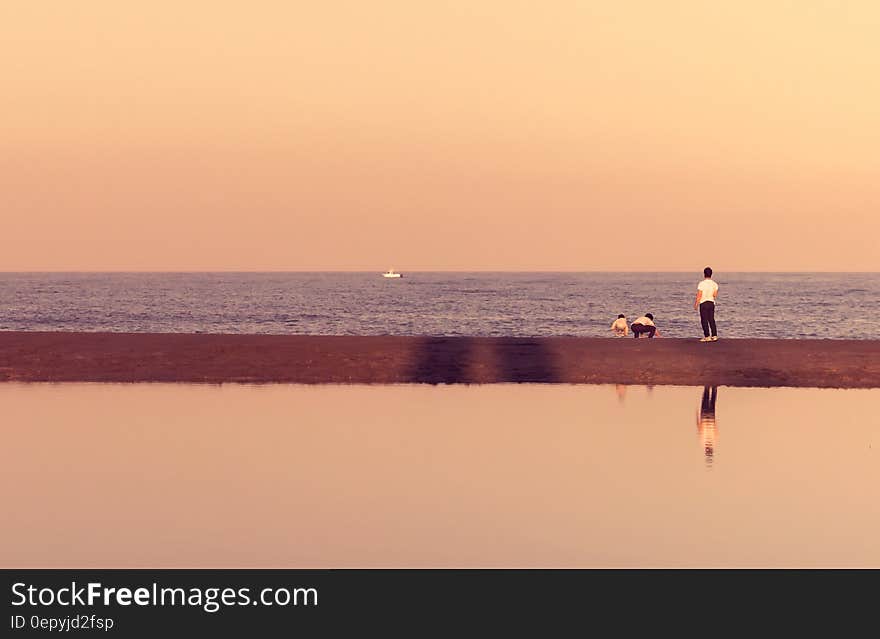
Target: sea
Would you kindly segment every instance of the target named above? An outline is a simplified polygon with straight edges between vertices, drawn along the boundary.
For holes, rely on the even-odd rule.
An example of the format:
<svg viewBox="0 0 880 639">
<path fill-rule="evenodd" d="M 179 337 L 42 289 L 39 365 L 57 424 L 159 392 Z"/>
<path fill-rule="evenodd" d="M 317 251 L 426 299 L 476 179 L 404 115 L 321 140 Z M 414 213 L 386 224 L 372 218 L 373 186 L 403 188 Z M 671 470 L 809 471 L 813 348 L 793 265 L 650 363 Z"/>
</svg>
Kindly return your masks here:
<svg viewBox="0 0 880 639">
<path fill-rule="evenodd" d="M 405 272 L 401 279 L 386 279 L 378 272 L 205 272 L 157 273 L 0 273 L 0 331 L 39 331 L 298 334 L 307 335 L 556 336 L 610 337 L 609 325 L 623 312 L 630 322 L 650 311 L 664 337 L 690 337 L 701 335 L 698 313 L 692 309 L 699 273 L 545 272 Z M 846 339 L 877 339 L 880 320 L 880 273 L 719 273 L 715 278 L 720 287 L 716 316 L 720 336 L 734 338 Z"/>
</svg>

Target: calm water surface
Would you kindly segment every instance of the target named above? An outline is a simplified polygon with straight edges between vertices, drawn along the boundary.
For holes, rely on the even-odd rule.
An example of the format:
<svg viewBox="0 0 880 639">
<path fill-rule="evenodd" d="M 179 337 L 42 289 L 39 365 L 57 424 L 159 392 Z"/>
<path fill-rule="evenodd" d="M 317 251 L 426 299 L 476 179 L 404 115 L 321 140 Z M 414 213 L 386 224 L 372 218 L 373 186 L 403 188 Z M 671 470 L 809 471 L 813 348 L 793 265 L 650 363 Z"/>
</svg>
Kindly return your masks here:
<svg viewBox="0 0 880 639">
<path fill-rule="evenodd" d="M 651 311 L 662 331 L 673 337 L 701 336 L 698 314 L 691 308 L 701 271 L 686 273 L 409 273 L 402 279 L 385 279 L 374 273 L 0 273 L 0 330 L 247 333 L 349 335 L 608 336 L 610 323 L 622 312 L 631 320 Z M 877 339 L 876 318 L 880 313 L 880 273 L 717 273 L 720 288 L 717 317 L 720 333 L 723 337 Z"/>
<path fill-rule="evenodd" d="M 0 396 L 4 410 L 0 497 L 5 517 L 0 533 L 0 566 L 408 567 L 667 566 L 880 566 L 880 423 L 876 411 L 880 390 L 844 390 L 532 385 L 363 387 L 355 386 L 1 385 Z"/>
</svg>

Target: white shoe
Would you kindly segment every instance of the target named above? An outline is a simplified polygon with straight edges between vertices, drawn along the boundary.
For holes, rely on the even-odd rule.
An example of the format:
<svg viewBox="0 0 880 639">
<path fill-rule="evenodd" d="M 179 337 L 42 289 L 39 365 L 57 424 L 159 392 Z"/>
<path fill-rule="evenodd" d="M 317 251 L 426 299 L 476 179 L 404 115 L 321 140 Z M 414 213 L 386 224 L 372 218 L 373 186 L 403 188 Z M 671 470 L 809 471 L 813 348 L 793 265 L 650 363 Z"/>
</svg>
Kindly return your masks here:
<svg viewBox="0 0 880 639">
<path fill-rule="evenodd" d="M 713 336 L 709 338 L 709 341 L 715 342 L 718 341 L 718 337 L 717 336 Z"/>
<path fill-rule="evenodd" d="M 699 342 L 709 342 L 710 340 L 710 338 L 708 337 L 707 337 L 700 338 Z"/>
</svg>

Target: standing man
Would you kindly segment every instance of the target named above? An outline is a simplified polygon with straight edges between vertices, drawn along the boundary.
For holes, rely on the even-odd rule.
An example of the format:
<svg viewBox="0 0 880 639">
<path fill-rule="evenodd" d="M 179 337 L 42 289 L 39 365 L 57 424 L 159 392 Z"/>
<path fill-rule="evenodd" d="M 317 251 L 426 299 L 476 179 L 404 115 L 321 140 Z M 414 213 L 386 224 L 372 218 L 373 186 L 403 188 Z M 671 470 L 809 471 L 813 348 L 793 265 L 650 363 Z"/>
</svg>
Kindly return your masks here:
<svg viewBox="0 0 880 639">
<path fill-rule="evenodd" d="M 717 341 L 717 329 L 714 316 L 715 308 L 715 301 L 718 295 L 718 285 L 713 281 L 712 276 L 713 272 L 710 267 L 706 267 L 703 272 L 705 277 L 698 285 L 694 306 L 695 310 L 699 309 L 704 336 L 700 341 L 702 342 Z"/>
</svg>

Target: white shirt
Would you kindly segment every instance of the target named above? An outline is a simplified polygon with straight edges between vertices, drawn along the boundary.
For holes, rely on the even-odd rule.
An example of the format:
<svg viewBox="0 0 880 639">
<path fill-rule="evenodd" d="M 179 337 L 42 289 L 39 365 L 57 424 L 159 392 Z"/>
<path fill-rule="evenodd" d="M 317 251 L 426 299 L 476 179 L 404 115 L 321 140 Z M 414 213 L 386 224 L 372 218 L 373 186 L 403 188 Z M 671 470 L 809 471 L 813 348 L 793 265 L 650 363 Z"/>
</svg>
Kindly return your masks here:
<svg viewBox="0 0 880 639">
<path fill-rule="evenodd" d="M 714 302 L 719 288 L 717 284 L 711 279 L 708 278 L 701 281 L 698 285 L 698 290 L 701 294 L 700 303 L 711 301 Z"/>
<path fill-rule="evenodd" d="M 636 324 L 640 324 L 646 326 L 655 326 L 655 325 L 651 319 L 646 317 L 647 316 L 642 316 L 634 321 L 633 323 Z"/>
</svg>

